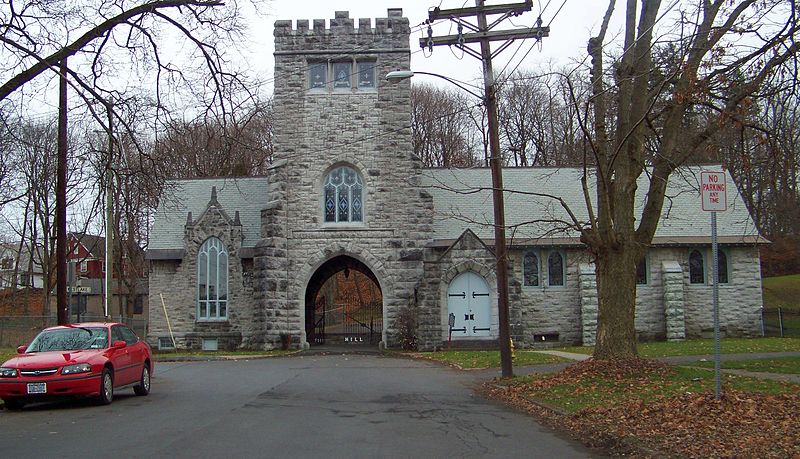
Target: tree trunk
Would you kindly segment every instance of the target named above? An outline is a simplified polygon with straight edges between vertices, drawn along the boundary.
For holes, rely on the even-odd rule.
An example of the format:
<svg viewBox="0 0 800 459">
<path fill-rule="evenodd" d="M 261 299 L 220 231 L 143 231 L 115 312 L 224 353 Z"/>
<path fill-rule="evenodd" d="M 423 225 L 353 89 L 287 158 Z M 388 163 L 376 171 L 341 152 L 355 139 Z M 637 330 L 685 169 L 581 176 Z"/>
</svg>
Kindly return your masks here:
<svg viewBox="0 0 800 459">
<path fill-rule="evenodd" d="M 637 357 L 635 325 L 636 279 L 636 267 L 638 260 L 635 254 L 637 251 L 630 248 L 623 248 L 621 244 L 619 249 L 607 251 L 603 256 L 599 256 L 595 262 L 599 304 L 596 343 L 594 354 L 594 359 L 621 359 Z"/>
</svg>

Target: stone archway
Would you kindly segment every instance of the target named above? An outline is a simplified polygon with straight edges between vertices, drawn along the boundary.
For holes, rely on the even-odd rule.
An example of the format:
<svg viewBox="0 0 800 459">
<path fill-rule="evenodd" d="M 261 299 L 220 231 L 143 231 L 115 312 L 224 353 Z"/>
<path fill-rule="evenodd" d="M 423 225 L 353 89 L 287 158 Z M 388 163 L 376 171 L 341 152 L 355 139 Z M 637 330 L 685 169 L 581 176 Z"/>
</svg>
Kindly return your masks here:
<svg viewBox="0 0 800 459">
<path fill-rule="evenodd" d="M 357 344 L 374 345 L 381 341 L 383 328 L 383 293 L 377 278 L 369 267 L 355 258 L 345 255 L 338 255 L 326 261 L 313 273 L 306 287 L 305 296 L 305 330 L 309 345 L 332 344 Z"/>
</svg>

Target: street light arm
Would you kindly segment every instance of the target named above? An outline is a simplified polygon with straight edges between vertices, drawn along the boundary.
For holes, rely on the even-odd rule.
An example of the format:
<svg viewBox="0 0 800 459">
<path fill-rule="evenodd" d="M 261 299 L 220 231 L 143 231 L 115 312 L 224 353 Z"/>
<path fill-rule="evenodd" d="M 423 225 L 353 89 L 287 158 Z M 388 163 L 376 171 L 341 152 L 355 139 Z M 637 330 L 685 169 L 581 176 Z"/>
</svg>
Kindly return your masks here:
<svg viewBox="0 0 800 459">
<path fill-rule="evenodd" d="M 468 88 L 459 82 L 446 76 L 434 73 L 421 71 L 416 72 L 409 70 L 395 70 L 397 71 L 392 71 L 386 74 L 385 79 L 390 82 L 398 82 L 412 77 L 416 74 L 433 76 L 445 80 L 479 99 L 483 100 L 485 99 L 484 95 L 479 94 Z"/>
</svg>

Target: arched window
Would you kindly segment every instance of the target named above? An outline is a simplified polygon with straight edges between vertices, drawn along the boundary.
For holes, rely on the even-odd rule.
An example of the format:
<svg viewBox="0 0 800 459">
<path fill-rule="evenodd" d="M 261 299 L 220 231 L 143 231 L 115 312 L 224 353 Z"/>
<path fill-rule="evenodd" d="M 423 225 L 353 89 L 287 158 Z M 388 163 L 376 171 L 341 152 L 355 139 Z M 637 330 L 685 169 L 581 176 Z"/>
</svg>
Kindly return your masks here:
<svg viewBox="0 0 800 459">
<path fill-rule="evenodd" d="M 703 256 L 699 250 L 693 250 L 689 256 L 689 275 L 691 284 L 705 284 L 705 272 Z"/>
<path fill-rule="evenodd" d="M 324 186 L 324 208 L 325 222 L 337 223 L 348 222 L 363 222 L 363 182 L 359 174 L 349 166 L 341 166 L 332 170 L 325 179 Z"/>
<path fill-rule="evenodd" d="M 528 252 L 524 254 L 523 263 L 523 270 L 524 286 L 539 286 L 539 259 L 535 252 Z"/>
<path fill-rule="evenodd" d="M 562 254 L 557 251 L 552 251 L 548 257 L 548 284 L 551 286 L 564 286 L 564 260 Z"/>
<path fill-rule="evenodd" d="M 197 280 L 198 290 L 198 305 L 197 320 L 223 320 L 227 318 L 228 287 L 228 254 L 221 240 L 212 237 L 205 241 L 199 249 L 197 262 L 198 272 Z"/>
</svg>

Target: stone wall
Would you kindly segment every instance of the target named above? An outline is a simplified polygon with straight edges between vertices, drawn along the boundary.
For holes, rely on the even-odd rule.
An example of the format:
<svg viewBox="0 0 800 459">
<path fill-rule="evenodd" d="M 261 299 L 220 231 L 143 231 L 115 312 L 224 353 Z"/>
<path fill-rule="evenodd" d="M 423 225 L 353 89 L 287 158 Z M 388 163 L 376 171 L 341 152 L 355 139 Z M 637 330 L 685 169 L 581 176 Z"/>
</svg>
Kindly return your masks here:
<svg viewBox="0 0 800 459">
<path fill-rule="evenodd" d="M 241 257 L 241 224 L 221 207 L 213 195 L 206 211 L 195 220 L 191 214 L 187 215 L 184 240 L 185 254 L 182 260 L 152 260 L 150 278 L 151 291 L 163 294 L 164 306 L 161 302 L 161 297 L 151 299 L 149 337 L 150 344 L 157 347 L 159 338 L 168 338 L 170 334 L 164 312 L 165 306 L 178 348 L 200 348 L 203 339 L 218 339 L 219 349 L 234 349 L 248 343 L 260 330 L 253 318 L 254 301 L 252 284 L 244 270 L 252 263 Z M 227 320 L 209 321 L 197 321 L 197 257 L 200 246 L 211 236 L 221 240 L 229 256 Z"/>
<path fill-rule="evenodd" d="M 338 255 L 347 255 L 357 259 L 371 269 L 378 279 L 384 299 L 384 346 L 397 343 L 393 324 L 398 309 L 412 301 L 414 289 L 422 276 L 423 249 L 430 238 L 433 211 L 431 196 L 419 187 L 421 164 L 411 149 L 410 112 L 410 82 L 388 83 L 382 77 L 391 70 L 409 68 L 409 24 L 400 10 L 389 10 L 389 17 L 376 19 L 374 29 L 370 20 L 360 19 L 357 28 L 346 12 L 337 12 L 327 29 L 324 21 L 314 20 L 310 29 L 307 21 L 297 21 L 295 29 L 290 21 L 277 21 L 275 29 L 275 158 L 283 163 L 281 172 L 270 177 L 278 193 L 273 196 L 264 224 L 263 239 L 259 244 L 258 275 L 267 291 L 261 301 L 269 322 L 276 323 L 274 330 L 268 330 L 265 339 L 274 342 L 278 332 L 285 331 L 297 337 L 300 345 L 305 343 L 305 297 L 308 281 L 324 262 Z M 364 182 L 364 222 L 348 224 L 324 223 L 322 185 L 327 172 L 341 165 L 346 165 L 358 171 Z M 308 70 L 312 63 L 365 58 L 375 64 L 375 89 L 342 91 L 308 89 Z"/>
</svg>

